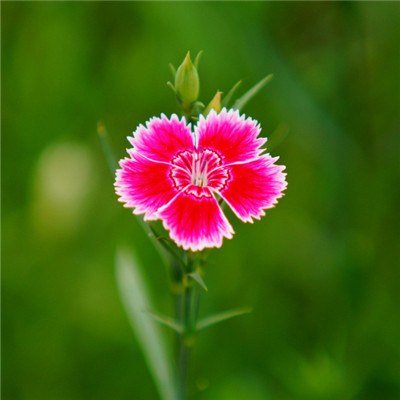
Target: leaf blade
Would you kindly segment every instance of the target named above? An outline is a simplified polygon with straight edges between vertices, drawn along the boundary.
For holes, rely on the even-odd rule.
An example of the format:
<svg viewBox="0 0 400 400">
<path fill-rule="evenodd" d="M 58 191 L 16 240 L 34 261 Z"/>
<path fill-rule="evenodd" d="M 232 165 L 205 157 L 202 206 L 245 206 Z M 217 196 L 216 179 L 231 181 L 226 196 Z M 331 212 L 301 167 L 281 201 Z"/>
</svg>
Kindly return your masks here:
<svg viewBox="0 0 400 400">
<path fill-rule="evenodd" d="M 98 121 L 97 126 L 97 131 L 98 135 L 106 160 L 108 166 L 112 176 L 114 177 L 116 169 L 118 168 L 118 163 L 117 161 L 110 143 L 109 136 L 106 128 L 103 122 L 102 121 Z"/>
<path fill-rule="evenodd" d="M 196 330 L 199 331 L 223 321 L 227 320 L 240 315 L 246 314 L 251 312 L 253 310 L 250 308 L 240 308 L 242 309 L 229 310 L 225 312 L 223 312 L 207 317 L 200 321 L 199 322 L 196 327 Z"/>
<path fill-rule="evenodd" d="M 188 276 L 192 278 L 194 280 L 195 280 L 207 293 L 208 289 L 202 277 L 196 272 L 193 272 L 188 274 Z"/>
<path fill-rule="evenodd" d="M 175 79 L 176 72 L 176 68 L 174 67 L 172 63 L 169 64 L 169 65 L 171 72 L 173 76 L 173 79 Z"/>
<path fill-rule="evenodd" d="M 234 94 L 238 88 L 242 83 L 242 82 L 240 79 L 229 91 L 222 101 L 221 104 L 222 107 L 228 107 L 229 104 Z"/>
<path fill-rule="evenodd" d="M 246 93 L 236 100 L 233 106 L 234 109 L 240 110 L 258 93 L 265 85 L 271 81 L 274 75 L 270 74 L 264 78 L 246 92 Z"/>
<path fill-rule="evenodd" d="M 139 268 L 139 264 L 133 255 L 122 249 L 118 249 L 116 256 L 116 276 L 121 298 L 126 310 L 128 317 L 138 341 L 151 374 L 153 378 L 161 398 L 164 400 L 175 400 L 177 397 L 176 374 L 173 368 L 173 362 L 159 327 L 156 323 L 143 313 L 143 309 L 149 309 L 151 306 L 151 302 L 146 285 Z"/>
<path fill-rule="evenodd" d="M 199 51 L 195 58 L 194 62 L 194 66 L 195 66 L 197 70 L 198 68 L 199 62 L 202 55 L 203 54 L 203 50 Z"/>
<path fill-rule="evenodd" d="M 146 310 L 143 311 L 152 318 L 159 323 L 172 329 L 178 333 L 182 333 L 183 330 L 181 325 L 177 322 L 171 318 L 164 316 L 159 315 Z"/>
</svg>

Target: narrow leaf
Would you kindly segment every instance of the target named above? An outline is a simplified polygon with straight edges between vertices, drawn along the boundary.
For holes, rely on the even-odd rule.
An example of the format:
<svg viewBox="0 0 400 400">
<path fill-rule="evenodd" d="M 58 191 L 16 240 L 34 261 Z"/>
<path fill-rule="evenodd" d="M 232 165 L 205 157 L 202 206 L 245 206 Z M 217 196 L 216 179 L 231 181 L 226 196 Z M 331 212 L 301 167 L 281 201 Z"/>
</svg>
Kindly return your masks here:
<svg viewBox="0 0 400 400">
<path fill-rule="evenodd" d="M 201 101 L 197 101 L 192 105 L 197 106 L 201 108 L 205 108 L 205 106 Z"/>
<path fill-rule="evenodd" d="M 175 94 L 176 92 L 176 91 L 173 85 L 169 80 L 167 83 L 167 87 L 168 85 L 172 90 Z"/>
<path fill-rule="evenodd" d="M 240 110 L 258 93 L 268 82 L 272 80 L 274 74 L 270 74 L 263 79 L 255 85 L 250 89 L 234 103 L 233 108 L 236 109 Z"/>
<path fill-rule="evenodd" d="M 197 331 L 199 331 L 216 324 L 234 317 L 245 314 L 249 313 L 253 310 L 250 308 L 243 308 L 241 309 L 231 310 L 217 314 L 213 315 L 214 316 L 207 317 L 200 321 L 198 323 L 196 327 Z"/>
<path fill-rule="evenodd" d="M 195 272 L 188 274 L 188 276 L 195 280 L 207 293 L 208 289 L 204 281 L 200 275 L 196 272 Z"/>
<path fill-rule="evenodd" d="M 116 255 L 116 276 L 121 298 L 124 305 L 133 329 L 159 393 L 162 400 L 174 400 L 178 399 L 175 379 L 176 375 L 173 366 L 173 361 L 168 347 L 159 325 L 143 312 L 144 309 L 152 309 L 151 301 L 149 295 L 146 284 L 142 276 L 138 261 L 134 256 L 125 250 L 119 249 Z"/>
<path fill-rule="evenodd" d="M 227 94 L 222 101 L 221 106 L 224 107 L 228 107 L 233 96 L 237 89 L 242 83 L 242 81 L 240 80 L 233 86 Z"/>
<path fill-rule="evenodd" d="M 174 68 L 173 64 L 170 63 L 169 66 L 173 76 L 173 79 L 175 79 L 176 71 L 175 66 Z"/>
<path fill-rule="evenodd" d="M 147 311 L 143 311 L 151 317 L 156 321 L 172 329 L 178 333 L 182 333 L 182 326 L 177 322 L 171 318 L 165 316 L 161 316 L 157 314 Z"/>
<path fill-rule="evenodd" d="M 185 266 L 182 259 L 176 253 L 173 248 L 175 246 L 173 241 L 170 238 L 162 237 L 158 234 L 154 227 L 151 223 L 146 224 L 149 228 L 151 232 L 149 233 L 149 237 L 155 241 L 158 245 L 159 246 L 166 251 L 168 255 L 172 256 L 175 262 L 174 264 L 178 264 L 182 266 L 183 267 Z"/>
<path fill-rule="evenodd" d="M 103 151 L 105 155 L 108 166 L 112 175 L 114 176 L 115 172 L 115 171 L 118 167 L 118 163 L 117 162 L 113 151 L 110 144 L 108 134 L 104 124 L 100 121 L 97 124 L 97 131 L 98 135 Z"/>
<path fill-rule="evenodd" d="M 197 70 L 198 68 L 199 63 L 202 53 L 203 55 L 203 53 L 202 49 L 196 56 L 194 61 L 194 65 Z"/>
</svg>

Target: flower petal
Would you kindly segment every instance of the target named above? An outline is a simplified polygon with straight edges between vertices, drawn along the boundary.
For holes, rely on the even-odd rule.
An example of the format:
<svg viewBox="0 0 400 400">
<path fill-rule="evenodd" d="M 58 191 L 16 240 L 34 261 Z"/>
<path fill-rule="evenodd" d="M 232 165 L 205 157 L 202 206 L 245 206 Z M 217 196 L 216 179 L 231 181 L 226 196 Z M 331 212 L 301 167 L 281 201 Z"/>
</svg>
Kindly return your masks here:
<svg viewBox="0 0 400 400">
<path fill-rule="evenodd" d="M 223 239 L 223 237 L 232 238 L 233 230 L 212 193 L 206 188 L 202 188 L 191 185 L 181 192 L 167 205 L 158 211 L 158 215 L 163 221 L 164 228 L 170 231 L 170 237 L 180 246 L 187 250 L 197 251 L 212 247 L 221 247 Z"/>
<path fill-rule="evenodd" d="M 247 163 L 232 165 L 226 168 L 229 170 L 231 178 L 226 184 L 224 188 L 217 192 L 227 203 L 236 215 L 244 222 L 253 222 L 252 218 L 258 219 L 265 214 L 264 209 L 273 208 L 279 198 L 283 196 L 282 191 L 286 188 L 287 184 L 285 178 L 286 174 L 282 172 L 286 167 L 273 164 L 279 157 L 273 158 L 268 154 L 260 157 Z"/>
<path fill-rule="evenodd" d="M 222 157 L 224 164 L 248 161 L 260 155 L 263 150 L 259 148 L 266 142 L 266 139 L 258 138 L 261 129 L 257 122 L 248 117 L 246 120 L 244 115 L 240 116 L 238 110 L 231 110 L 227 111 L 225 107 L 218 115 L 213 109 L 208 115 L 206 119 L 201 115 L 198 124 L 195 128 L 195 134 L 198 138 L 199 144 L 203 149 L 210 149 L 215 151 Z"/>
<path fill-rule="evenodd" d="M 191 131 L 190 125 L 186 125 L 185 119 L 179 120 L 176 114 L 173 114 L 169 120 L 163 113 L 160 118 L 155 117 L 151 119 L 146 123 L 146 127 L 140 124 L 134 133 L 134 137 L 128 137 L 128 139 L 137 151 L 147 158 L 154 161 L 170 162 L 178 152 L 186 150 L 193 150 L 193 137 Z"/>
<path fill-rule="evenodd" d="M 145 158 L 135 151 L 130 151 L 131 158 L 125 158 L 120 161 L 121 169 L 116 170 L 116 180 L 114 185 L 116 189 L 116 193 L 120 196 L 119 201 L 125 203 L 123 207 L 134 208 L 133 214 L 145 214 L 144 219 L 149 220 L 157 219 L 156 213 L 159 208 L 171 201 L 178 192 L 170 175 L 170 171 L 171 167 L 167 164 L 154 162 Z"/>
</svg>

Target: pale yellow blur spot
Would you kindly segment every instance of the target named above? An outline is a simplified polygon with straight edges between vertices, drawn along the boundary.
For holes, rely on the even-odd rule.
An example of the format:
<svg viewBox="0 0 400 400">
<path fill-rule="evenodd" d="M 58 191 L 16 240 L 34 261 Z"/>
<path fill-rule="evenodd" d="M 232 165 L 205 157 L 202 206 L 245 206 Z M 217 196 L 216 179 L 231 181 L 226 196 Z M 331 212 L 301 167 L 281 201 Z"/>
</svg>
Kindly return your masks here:
<svg viewBox="0 0 400 400">
<path fill-rule="evenodd" d="M 93 159 L 88 148 L 80 144 L 74 143 L 58 143 L 48 147 L 42 152 L 33 176 L 32 194 L 33 194 L 31 215 L 35 233 L 48 239 L 62 239 L 75 233 L 81 224 L 90 205 L 89 202 L 95 183 Z"/>
</svg>

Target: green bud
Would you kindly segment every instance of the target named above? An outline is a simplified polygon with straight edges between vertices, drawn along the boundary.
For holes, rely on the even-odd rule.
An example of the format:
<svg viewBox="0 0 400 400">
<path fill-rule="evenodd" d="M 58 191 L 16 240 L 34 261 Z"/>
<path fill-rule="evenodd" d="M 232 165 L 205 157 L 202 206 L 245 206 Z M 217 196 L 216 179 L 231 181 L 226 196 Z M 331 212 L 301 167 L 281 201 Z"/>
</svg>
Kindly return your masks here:
<svg viewBox="0 0 400 400">
<path fill-rule="evenodd" d="M 188 52 L 183 62 L 179 67 L 176 72 L 175 77 L 175 90 L 177 95 L 179 99 L 182 103 L 183 108 L 187 108 L 194 102 L 198 99 L 199 93 L 199 78 L 198 73 L 196 68 L 193 64 L 190 58 L 190 52 Z"/>
</svg>

